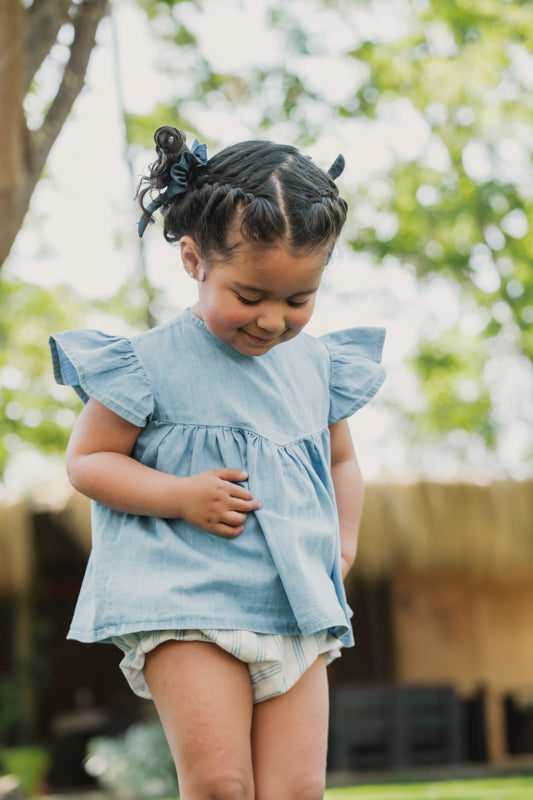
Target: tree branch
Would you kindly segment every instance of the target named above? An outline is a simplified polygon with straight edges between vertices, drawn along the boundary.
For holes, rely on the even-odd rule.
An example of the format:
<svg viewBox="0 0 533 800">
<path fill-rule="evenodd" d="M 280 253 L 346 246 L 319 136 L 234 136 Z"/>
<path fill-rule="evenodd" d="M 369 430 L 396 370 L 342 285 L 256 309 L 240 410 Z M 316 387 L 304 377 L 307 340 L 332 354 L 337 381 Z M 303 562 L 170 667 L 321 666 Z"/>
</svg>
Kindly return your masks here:
<svg viewBox="0 0 533 800">
<path fill-rule="evenodd" d="M 9 0 L 0 0 L 0 106 L 2 116 L 0 131 L 0 264 L 9 251 L 14 235 L 20 225 L 23 204 L 21 196 L 26 176 L 22 144 L 25 128 L 22 106 L 22 49 L 24 18 L 21 2 Z"/>
<path fill-rule="evenodd" d="M 107 12 L 108 0 L 83 0 L 77 7 L 74 23 L 74 38 L 70 48 L 70 58 L 65 68 L 60 86 L 40 129 L 32 133 L 33 145 L 33 156 L 32 173 L 36 184 L 39 178 L 49 153 L 59 134 L 76 100 L 84 86 L 87 68 L 92 51 L 95 45 L 96 31 L 101 20 Z"/>
<path fill-rule="evenodd" d="M 69 12 L 71 5 L 71 0 L 34 0 L 31 6 L 25 11 L 26 23 L 25 58 L 23 92 L 26 94 L 36 73 L 51 50 L 57 39 L 58 33 L 62 26 L 70 21 Z"/>
<path fill-rule="evenodd" d="M 22 180 L 22 159 L 20 151 L 20 142 L 22 113 L 22 49 L 24 17 L 21 3 L 10 0 L 0 0 L 0 107 L 2 115 L 2 123 L 0 127 L 0 192 L 7 191 L 10 195 L 14 186 Z"/>
<path fill-rule="evenodd" d="M 107 12 L 107 0 L 35 0 L 33 13 L 24 12 L 22 0 L 0 0 L 0 107 L 2 111 L 0 130 L 0 264 L 4 262 L 21 226 L 50 151 L 84 85 L 87 67 L 95 41 L 98 24 Z M 72 21 L 74 32 L 69 61 L 65 67 L 59 88 L 40 129 L 32 132 L 28 130 L 23 112 L 24 80 L 31 80 L 30 72 L 38 67 L 47 55 L 39 45 L 35 45 L 37 51 L 34 55 L 23 57 L 23 45 L 34 42 L 41 21 L 45 27 L 47 44 L 52 48 L 51 37 L 68 18 Z M 64 10 L 68 6 L 71 16 L 64 20 Z M 33 29 L 27 32 L 24 27 L 28 22 Z M 52 20 L 54 13 L 59 14 L 60 19 Z"/>
</svg>

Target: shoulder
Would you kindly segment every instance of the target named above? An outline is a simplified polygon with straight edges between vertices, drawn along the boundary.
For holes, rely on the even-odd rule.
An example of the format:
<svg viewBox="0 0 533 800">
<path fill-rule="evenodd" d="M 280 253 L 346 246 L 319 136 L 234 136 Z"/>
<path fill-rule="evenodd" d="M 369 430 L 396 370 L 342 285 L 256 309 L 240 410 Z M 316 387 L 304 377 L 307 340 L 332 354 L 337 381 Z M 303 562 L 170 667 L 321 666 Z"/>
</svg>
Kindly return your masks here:
<svg viewBox="0 0 533 800">
<path fill-rule="evenodd" d="M 131 337 L 132 343 L 139 344 L 157 342 L 158 340 L 181 335 L 186 326 L 184 312 L 171 319 L 139 333 Z"/>
<path fill-rule="evenodd" d="M 182 358 L 185 353 L 194 349 L 201 338 L 201 332 L 192 324 L 187 311 L 174 318 L 136 335 L 131 338 L 131 345 L 143 362 L 150 362 L 154 359 L 164 363 L 166 358 Z"/>
<path fill-rule="evenodd" d="M 273 372 L 281 375 L 290 376 L 316 388 L 313 380 L 327 381 L 330 365 L 330 361 L 327 349 L 319 339 L 305 332 L 301 332 L 294 338 L 277 346 L 264 356 L 260 356 L 258 360 L 269 366 L 265 372 Z"/>
<path fill-rule="evenodd" d="M 277 348 L 281 352 L 285 354 L 290 359 L 296 360 L 303 357 L 311 358 L 320 361 L 328 358 L 327 349 L 321 339 L 321 337 L 317 337 L 302 331 L 299 335 Z"/>
</svg>

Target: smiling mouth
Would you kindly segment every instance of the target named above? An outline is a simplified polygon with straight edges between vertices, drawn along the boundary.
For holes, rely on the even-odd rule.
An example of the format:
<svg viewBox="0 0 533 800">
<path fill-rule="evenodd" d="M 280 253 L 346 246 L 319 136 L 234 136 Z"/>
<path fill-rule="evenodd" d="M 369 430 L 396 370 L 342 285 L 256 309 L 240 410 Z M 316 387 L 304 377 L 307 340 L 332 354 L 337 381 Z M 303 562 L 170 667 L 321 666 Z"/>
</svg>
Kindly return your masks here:
<svg viewBox="0 0 533 800">
<path fill-rule="evenodd" d="M 246 331 L 244 332 L 251 343 L 260 346 L 266 346 L 271 344 L 275 341 L 277 337 L 266 338 L 262 337 L 255 336 Z"/>
</svg>

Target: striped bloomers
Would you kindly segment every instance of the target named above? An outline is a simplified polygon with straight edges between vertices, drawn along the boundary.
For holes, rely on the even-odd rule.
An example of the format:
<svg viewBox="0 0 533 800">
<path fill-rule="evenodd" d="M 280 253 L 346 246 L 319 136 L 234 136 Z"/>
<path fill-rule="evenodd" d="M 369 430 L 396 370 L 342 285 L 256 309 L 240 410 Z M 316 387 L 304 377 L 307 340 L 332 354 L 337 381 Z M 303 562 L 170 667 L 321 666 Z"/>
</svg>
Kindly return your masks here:
<svg viewBox="0 0 533 800">
<path fill-rule="evenodd" d="M 243 662 L 247 664 L 251 680 L 254 704 L 284 693 L 291 688 L 320 655 L 324 655 L 327 665 L 340 656 L 342 644 L 337 638 L 327 631 L 318 632 L 309 636 L 273 634 L 261 634 L 239 630 L 164 630 L 128 634 L 111 638 L 112 642 L 124 652 L 120 667 L 134 693 L 140 697 L 151 699 L 151 695 L 143 674 L 145 655 L 164 642 L 171 641 L 201 641 L 212 642 Z"/>
</svg>

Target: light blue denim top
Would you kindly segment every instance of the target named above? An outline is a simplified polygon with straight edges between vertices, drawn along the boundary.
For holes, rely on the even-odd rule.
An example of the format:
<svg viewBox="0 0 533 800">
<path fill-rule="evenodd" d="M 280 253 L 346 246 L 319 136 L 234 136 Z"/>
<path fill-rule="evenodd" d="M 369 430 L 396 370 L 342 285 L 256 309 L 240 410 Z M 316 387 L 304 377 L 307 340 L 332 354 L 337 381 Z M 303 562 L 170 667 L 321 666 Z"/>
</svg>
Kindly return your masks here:
<svg viewBox="0 0 533 800">
<path fill-rule="evenodd" d="M 308 635 L 328 628 L 347 645 L 353 644 L 350 616 L 340 572 L 340 544 L 334 490 L 330 473 L 329 424 L 353 414 L 375 394 L 385 378 L 380 361 L 385 332 L 380 328 L 354 328 L 315 338 L 304 333 L 258 357 L 243 355 L 214 337 L 202 321 L 187 310 L 172 321 L 129 339 L 90 330 L 67 331 L 50 337 L 55 379 L 73 387 L 85 403 L 91 396 L 128 421 L 142 428 L 132 454 L 135 459 L 156 469 L 185 477 L 212 468 L 231 467 L 249 472 L 248 488 L 263 507 L 248 515 L 243 534 L 229 540 L 191 526 L 181 519 L 164 519 L 117 512 L 92 502 L 93 547 L 68 637 L 84 641 L 101 641 L 124 633 L 162 629 L 242 629 L 256 632 Z"/>
</svg>

